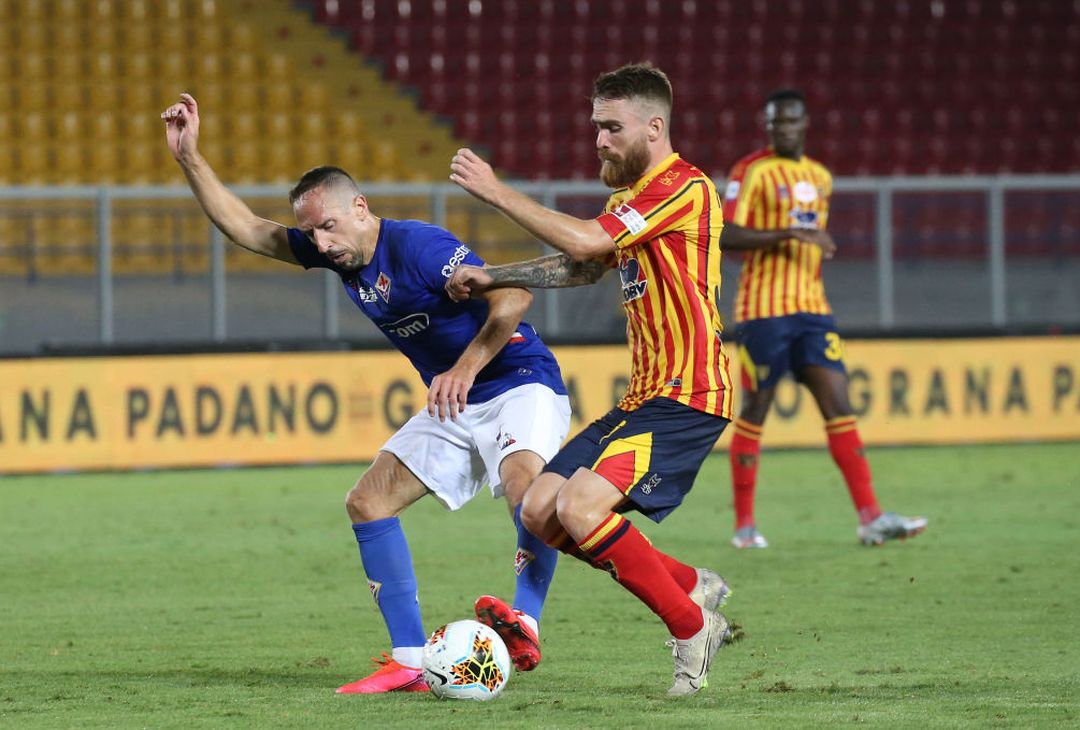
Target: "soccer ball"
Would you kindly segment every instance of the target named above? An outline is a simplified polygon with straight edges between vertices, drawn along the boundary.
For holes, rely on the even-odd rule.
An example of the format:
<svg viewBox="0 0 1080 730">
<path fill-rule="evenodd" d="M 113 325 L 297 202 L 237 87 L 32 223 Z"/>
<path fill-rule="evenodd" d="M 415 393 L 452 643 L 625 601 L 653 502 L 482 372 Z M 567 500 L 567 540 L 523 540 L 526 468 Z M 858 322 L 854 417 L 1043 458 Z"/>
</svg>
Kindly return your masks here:
<svg viewBox="0 0 1080 730">
<path fill-rule="evenodd" d="M 423 676 L 435 696 L 441 699 L 461 699 L 483 701 L 494 699 L 502 692 L 511 674 L 512 664 L 504 642 L 493 629 L 474 620 L 460 620 L 442 626 L 433 633 L 423 648 L 422 663 Z"/>
</svg>

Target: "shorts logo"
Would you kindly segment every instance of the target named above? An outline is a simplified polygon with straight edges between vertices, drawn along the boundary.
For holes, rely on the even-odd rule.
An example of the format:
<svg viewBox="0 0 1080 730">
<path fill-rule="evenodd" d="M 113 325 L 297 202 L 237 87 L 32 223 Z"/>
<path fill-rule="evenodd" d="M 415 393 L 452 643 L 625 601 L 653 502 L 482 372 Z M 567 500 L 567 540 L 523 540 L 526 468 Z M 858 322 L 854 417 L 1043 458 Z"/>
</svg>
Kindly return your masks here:
<svg viewBox="0 0 1080 730">
<path fill-rule="evenodd" d="M 658 487 L 661 482 L 662 478 L 659 474 L 653 473 L 648 480 L 643 483 L 640 488 L 641 492 L 646 495 L 651 494 L 654 489 Z"/>
<path fill-rule="evenodd" d="M 468 247 L 463 244 L 457 247 L 447 264 L 442 267 L 441 273 L 445 278 L 449 278 L 452 274 L 455 267 L 461 264 L 470 251 Z"/>
<path fill-rule="evenodd" d="M 515 555 L 514 568 L 515 574 L 520 576 L 530 563 L 535 560 L 535 555 L 529 551 L 519 547 Z"/>
<path fill-rule="evenodd" d="M 374 600 L 377 606 L 378 604 L 379 594 L 381 590 L 382 585 L 380 582 L 374 581 L 369 580 L 369 589 Z"/>
<path fill-rule="evenodd" d="M 622 291 L 624 302 L 629 302 L 641 298 L 645 293 L 648 281 L 641 270 L 638 261 L 633 258 L 629 258 L 619 263 L 619 271 L 622 287 Z"/>
<path fill-rule="evenodd" d="M 611 212 L 619 219 L 630 233 L 635 235 L 643 231 L 647 228 L 647 223 L 644 218 L 640 213 L 626 204 L 622 204 Z"/>
<path fill-rule="evenodd" d="M 677 377 L 670 380 L 665 383 L 665 387 L 682 387 L 682 379 Z"/>
<path fill-rule="evenodd" d="M 517 442 L 509 432 L 503 432 L 501 427 L 496 438 L 500 450 L 504 450 Z"/>
<path fill-rule="evenodd" d="M 426 330 L 430 322 L 428 313 L 415 313 L 394 322 L 380 325 L 381 328 L 389 334 L 396 335 L 397 337 L 406 338 Z"/>
<path fill-rule="evenodd" d="M 384 301 L 389 302 L 389 298 L 391 285 L 391 280 L 385 273 L 380 272 L 375 284 L 375 289 L 382 297 Z"/>
<path fill-rule="evenodd" d="M 741 186 L 740 182 L 736 180 L 732 180 L 727 185 L 725 189 L 725 199 L 730 200 L 735 200 L 738 196 L 739 191 Z"/>
</svg>

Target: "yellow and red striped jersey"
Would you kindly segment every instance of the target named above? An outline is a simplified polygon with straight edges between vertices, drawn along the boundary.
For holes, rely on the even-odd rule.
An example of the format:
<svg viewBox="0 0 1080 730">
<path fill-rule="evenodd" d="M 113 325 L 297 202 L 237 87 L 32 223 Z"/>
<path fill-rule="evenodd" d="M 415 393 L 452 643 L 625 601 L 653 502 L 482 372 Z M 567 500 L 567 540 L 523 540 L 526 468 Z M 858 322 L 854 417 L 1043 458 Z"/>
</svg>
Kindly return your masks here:
<svg viewBox="0 0 1080 730">
<path fill-rule="evenodd" d="M 803 155 L 798 161 L 775 155 L 770 147 L 746 156 L 736 163 L 730 174 L 724 196 L 724 220 L 746 227 L 764 230 L 799 228 L 826 229 L 832 185 L 832 176 L 822 164 Z M 735 306 L 735 322 L 800 313 L 831 314 L 821 276 L 821 249 L 816 245 L 789 238 L 773 248 L 748 251 L 744 253 Z"/>
<path fill-rule="evenodd" d="M 634 185 L 614 191 L 598 221 L 617 244 L 612 263 L 620 273 L 632 364 L 630 384 L 618 407 L 632 411 L 651 398 L 668 397 L 700 411 L 732 418 L 732 390 L 728 362 L 721 343 L 722 324 L 717 304 L 721 282 L 719 237 L 724 223 L 719 196 L 710 178 L 673 153 Z"/>
</svg>

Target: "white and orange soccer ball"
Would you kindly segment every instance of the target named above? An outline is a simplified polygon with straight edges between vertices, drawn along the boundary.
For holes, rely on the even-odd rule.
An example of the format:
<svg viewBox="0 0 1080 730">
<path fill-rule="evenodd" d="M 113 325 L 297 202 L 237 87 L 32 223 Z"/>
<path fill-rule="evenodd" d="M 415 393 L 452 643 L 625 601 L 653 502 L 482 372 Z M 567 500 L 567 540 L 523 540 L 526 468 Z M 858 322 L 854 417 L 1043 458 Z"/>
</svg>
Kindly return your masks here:
<svg viewBox="0 0 1080 730">
<path fill-rule="evenodd" d="M 496 698 L 505 687 L 512 671 L 512 663 L 504 643 L 493 629 L 474 620 L 460 620 L 445 625 L 434 631 L 423 648 L 422 667 L 423 675 L 433 694 L 440 699 L 459 699 L 486 701 Z"/>
</svg>

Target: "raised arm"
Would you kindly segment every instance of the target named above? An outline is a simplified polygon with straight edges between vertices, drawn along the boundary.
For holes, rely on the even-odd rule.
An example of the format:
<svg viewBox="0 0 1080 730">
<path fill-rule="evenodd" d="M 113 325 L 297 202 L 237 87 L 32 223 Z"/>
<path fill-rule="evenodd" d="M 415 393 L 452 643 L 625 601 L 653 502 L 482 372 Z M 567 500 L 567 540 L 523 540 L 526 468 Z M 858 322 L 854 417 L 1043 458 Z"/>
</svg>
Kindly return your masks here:
<svg viewBox="0 0 1080 730">
<path fill-rule="evenodd" d="M 442 421 L 448 416 L 456 421 L 456 415 L 464 410 L 468 393 L 477 375 L 505 346 L 520 323 L 532 300 L 532 296 L 527 290 L 519 288 L 506 288 L 486 292 L 481 296 L 488 301 L 489 310 L 486 320 L 454 365 L 449 370 L 434 377 L 428 395 L 428 412 Z"/>
<path fill-rule="evenodd" d="M 585 220 L 546 208 L 533 199 L 498 180 L 489 164 L 469 149 L 460 149 L 451 162 L 451 180 L 479 199 L 494 207 L 536 238 L 565 253 L 576 261 L 587 261 L 614 251 L 615 245 L 612 239 L 596 220 Z"/>
<path fill-rule="evenodd" d="M 287 229 L 278 223 L 256 216 L 252 210 L 223 184 L 197 149 L 200 122 L 197 103 L 190 94 L 181 94 L 180 101 L 167 109 L 160 115 L 166 124 L 167 143 L 174 157 L 180 165 L 196 198 L 208 217 L 226 236 L 239 245 L 253 252 L 289 263 L 298 264 L 288 244 Z"/>
<path fill-rule="evenodd" d="M 461 301 L 486 291 L 507 287 L 559 288 L 588 285 L 597 282 L 610 268 L 602 259 L 582 261 L 573 260 L 568 254 L 562 253 L 521 262 L 480 268 L 468 265 L 458 266 L 446 283 L 446 289 L 452 300 Z"/>
</svg>

